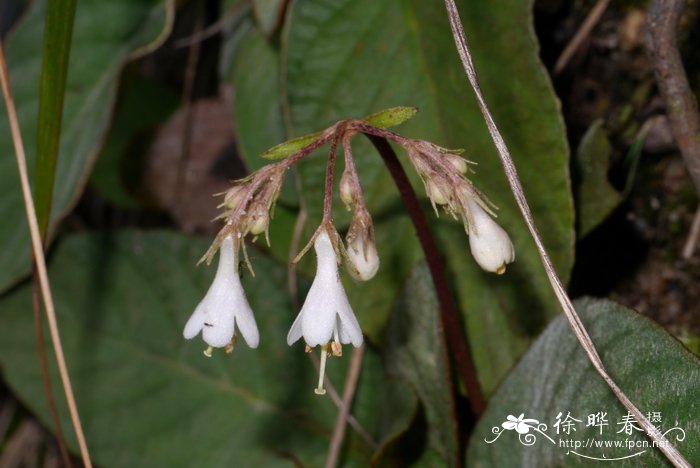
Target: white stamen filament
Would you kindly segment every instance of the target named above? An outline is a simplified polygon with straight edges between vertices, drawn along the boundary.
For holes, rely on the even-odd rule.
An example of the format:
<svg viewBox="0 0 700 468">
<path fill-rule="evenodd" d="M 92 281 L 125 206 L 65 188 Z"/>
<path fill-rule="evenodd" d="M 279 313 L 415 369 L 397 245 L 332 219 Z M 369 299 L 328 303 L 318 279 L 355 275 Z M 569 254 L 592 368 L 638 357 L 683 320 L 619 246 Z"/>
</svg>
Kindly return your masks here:
<svg viewBox="0 0 700 468">
<path fill-rule="evenodd" d="M 323 386 L 325 374 L 325 369 L 327 357 L 326 346 L 322 346 L 321 357 L 319 376 L 318 387 L 314 390 L 317 395 L 325 395 L 326 391 Z"/>
<path fill-rule="evenodd" d="M 212 357 L 213 348 L 212 346 L 208 346 L 208 348 L 203 351 L 203 354 L 207 357 Z"/>
</svg>

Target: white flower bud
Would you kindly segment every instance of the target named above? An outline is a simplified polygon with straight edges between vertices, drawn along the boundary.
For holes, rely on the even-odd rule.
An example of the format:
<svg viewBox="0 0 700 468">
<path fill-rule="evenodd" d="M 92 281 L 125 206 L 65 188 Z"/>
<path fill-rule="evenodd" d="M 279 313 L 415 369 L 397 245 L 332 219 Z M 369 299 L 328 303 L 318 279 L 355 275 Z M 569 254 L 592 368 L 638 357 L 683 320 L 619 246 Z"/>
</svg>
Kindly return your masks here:
<svg viewBox="0 0 700 468">
<path fill-rule="evenodd" d="M 484 270 L 501 274 L 505 272 L 506 264 L 513 262 L 515 258 L 514 249 L 513 245 L 508 235 L 490 216 L 483 208 L 473 201 L 468 201 L 472 224 L 469 225 L 469 241 L 472 254 L 479 265 Z"/>
<path fill-rule="evenodd" d="M 467 161 L 463 158 L 457 155 L 448 153 L 443 156 L 458 172 L 462 174 L 466 174 L 468 170 L 468 166 Z"/>
<path fill-rule="evenodd" d="M 373 240 L 358 236 L 358 237 L 348 241 L 347 250 L 348 270 L 353 277 L 362 281 L 366 281 L 374 277 L 379 267 L 380 262 L 375 244 Z"/>
<path fill-rule="evenodd" d="M 250 221 L 249 230 L 250 233 L 255 236 L 259 235 L 265 232 L 268 228 L 270 219 L 268 210 L 261 208 L 252 213 Z"/>
<path fill-rule="evenodd" d="M 355 187 L 351 173 L 346 169 L 343 173 L 341 178 L 339 187 L 340 197 L 341 200 L 345 205 L 348 210 L 350 210 L 356 205 L 357 199 Z"/>
<path fill-rule="evenodd" d="M 243 198 L 248 187 L 245 185 L 235 185 L 225 192 L 224 199 L 222 206 L 228 209 L 233 210 L 236 208 Z"/>
<path fill-rule="evenodd" d="M 360 208 L 354 213 L 346 238 L 346 267 L 351 276 L 357 280 L 366 281 L 374 277 L 379 267 L 379 259 L 374 238 L 374 232 L 372 220 L 368 211 L 364 208 Z"/>
<path fill-rule="evenodd" d="M 427 195 L 431 200 L 434 204 L 443 205 L 448 203 L 447 197 L 444 192 L 440 189 L 436 183 L 432 181 L 428 181 L 426 184 L 426 191 Z"/>
</svg>

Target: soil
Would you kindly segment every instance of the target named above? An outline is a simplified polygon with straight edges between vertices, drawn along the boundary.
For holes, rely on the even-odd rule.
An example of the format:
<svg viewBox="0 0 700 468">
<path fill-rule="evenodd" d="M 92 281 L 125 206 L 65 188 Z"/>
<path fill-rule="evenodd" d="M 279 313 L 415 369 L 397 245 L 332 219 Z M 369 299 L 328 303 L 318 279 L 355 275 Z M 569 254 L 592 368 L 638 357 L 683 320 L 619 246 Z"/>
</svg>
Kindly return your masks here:
<svg viewBox="0 0 700 468">
<path fill-rule="evenodd" d="M 612 184 L 623 191 L 629 168 L 626 163 L 630 149 L 641 128 L 647 123 L 650 128 L 638 159 L 638 166 L 626 197 L 619 207 L 588 236 L 577 243 L 577 262 L 574 268 L 570 289 L 573 296 L 591 295 L 611 298 L 649 317 L 682 338 L 700 334 L 700 248 L 689 261 L 683 259 L 681 253 L 687 240 L 693 217 L 698 206 L 698 199 L 672 136 L 656 86 L 644 42 L 645 11 L 632 2 L 612 2 L 595 28 L 583 42 L 561 74 L 552 79 L 561 100 L 571 147 L 575 149 L 587 129 L 598 119 L 603 119 L 614 149 L 609 177 Z M 542 44 L 542 59 L 551 70 L 559 55 L 595 2 L 542 0 L 536 3 L 537 32 Z M 693 49 L 686 42 L 694 40 L 688 32 L 696 22 L 695 10 L 690 7 L 681 27 L 682 51 Z M 688 60 L 690 83 L 697 74 L 693 60 Z"/>
</svg>

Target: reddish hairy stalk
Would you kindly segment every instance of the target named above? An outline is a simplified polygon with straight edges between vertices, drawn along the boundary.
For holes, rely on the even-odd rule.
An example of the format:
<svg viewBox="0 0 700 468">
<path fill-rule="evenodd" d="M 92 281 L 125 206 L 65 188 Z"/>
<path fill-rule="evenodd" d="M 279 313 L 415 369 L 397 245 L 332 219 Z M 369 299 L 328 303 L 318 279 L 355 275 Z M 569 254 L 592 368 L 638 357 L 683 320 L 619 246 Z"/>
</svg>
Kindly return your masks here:
<svg viewBox="0 0 700 468">
<path fill-rule="evenodd" d="M 336 133 L 331 141 L 330 148 L 328 156 L 325 180 L 323 215 L 322 225 L 331 224 L 332 222 L 332 209 L 333 193 L 334 171 L 338 141 L 338 134 Z"/>
</svg>

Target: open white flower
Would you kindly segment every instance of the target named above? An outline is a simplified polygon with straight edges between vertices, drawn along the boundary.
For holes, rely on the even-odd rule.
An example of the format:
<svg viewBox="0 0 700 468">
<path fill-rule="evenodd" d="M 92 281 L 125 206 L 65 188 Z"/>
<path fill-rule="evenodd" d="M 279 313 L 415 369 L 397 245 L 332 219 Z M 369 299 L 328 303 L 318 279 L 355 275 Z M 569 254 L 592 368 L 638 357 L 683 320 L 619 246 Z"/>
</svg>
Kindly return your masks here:
<svg viewBox="0 0 700 468">
<path fill-rule="evenodd" d="M 508 235 L 491 217 L 478 203 L 470 200 L 468 203 L 472 221 L 469 226 L 469 240 L 471 251 L 475 259 L 482 269 L 499 274 L 505 272 L 506 264 L 513 262 L 515 258 L 514 247 Z"/>
<path fill-rule="evenodd" d="M 205 352 L 206 356 L 211 356 L 212 347 L 225 347 L 228 352 L 232 351 L 236 336 L 235 329 L 236 325 L 248 345 L 253 349 L 259 345 L 259 332 L 251 309 L 249 305 L 242 287 L 238 271 L 237 252 L 234 246 L 234 238 L 230 235 L 223 240 L 219 250 L 220 256 L 218 268 L 213 282 L 206 295 L 197 307 L 185 326 L 183 334 L 186 339 L 191 339 L 198 335 L 201 330 L 204 341 L 210 346 Z"/>
<path fill-rule="evenodd" d="M 339 277 L 337 256 L 330 238 L 327 232 L 323 231 L 315 238 L 314 247 L 317 257 L 317 270 L 316 275 L 305 301 L 287 336 L 287 341 L 290 346 L 302 337 L 309 347 L 322 346 L 321 366 L 319 385 L 315 393 L 324 394 L 323 383 L 326 357 L 329 351 L 334 355 L 340 355 L 339 343 L 350 343 L 357 348 L 363 344 L 362 332 L 358 322 L 352 310 Z"/>
</svg>

